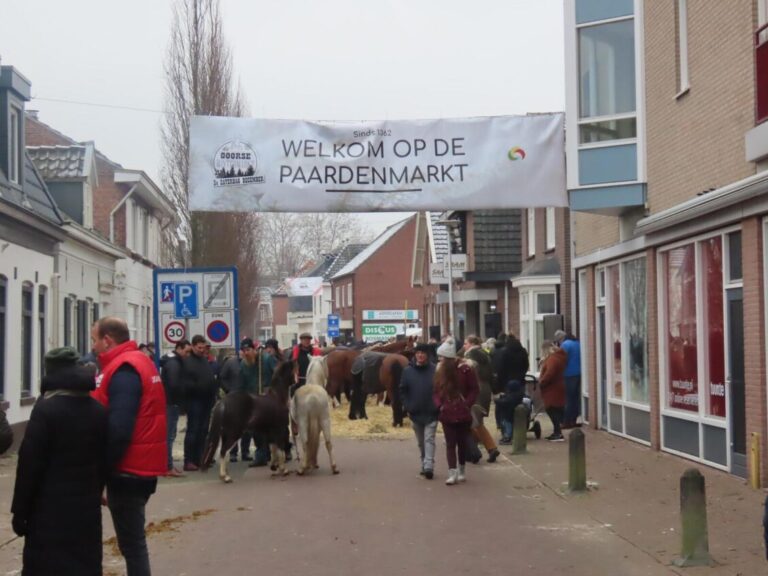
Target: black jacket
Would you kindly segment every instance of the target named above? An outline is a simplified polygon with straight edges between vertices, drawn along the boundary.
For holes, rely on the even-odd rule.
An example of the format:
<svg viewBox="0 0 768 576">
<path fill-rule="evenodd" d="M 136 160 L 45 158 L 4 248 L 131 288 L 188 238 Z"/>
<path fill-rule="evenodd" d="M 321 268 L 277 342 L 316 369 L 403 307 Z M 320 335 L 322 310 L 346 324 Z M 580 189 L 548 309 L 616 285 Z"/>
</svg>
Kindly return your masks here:
<svg viewBox="0 0 768 576">
<path fill-rule="evenodd" d="M 4 410 L 0 409 L 0 455 L 6 452 L 11 446 L 14 438 L 13 431 L 8 421 Z"/>
<path fill-rule="evenodd" d="M 174 353 L 169 353 L 161 358 L 160 363 L 161 368 L 160 373 L 162 381 L 164 386 L 167 404 L 179 406 L 183 404 L 184 398 L 184 390 L 182 376 L 182 372 L 183 368 L 182 359 Z"/>
<path fill-rule="evenodd" d="M 41 390 L 45 393 L 34 407 L 20 448 L 12 507 L 14 531 L 26 536 L 23 554 L 24 575 L 45 574 L 102 575 L 102 526 L 101 497 L 106 475 L 107 412 L 104 407 L 88 395 L 94 384 L 93 372 L 84 367 L 73 367 L 60 370 L 43 378 Z"/>
<path fill-rule="evenodd" d="M 186 398 L 206 399 L 213 398 L 217 392 L 217 384 L 214 370 L 206 357 L 199 357 L 192 353 L 183 360 L 183 372 L 184 392 Z"/>
<path fill-rule="evenodd" d="M 496 368 L 497 370 L 497 387 L 496 392 L 506 389 L 508 382 L 514 380 L 522 382 L 529 369 L 529 357 L 527 352 L 518 339 L 508 338 L 505 346 L 498 356 Z"/>
<path fill-rule="evenodd" d="M 423 366 L 418 366 L 413 362 L 403 371 L 400 383 L 400 389 L 403 406 L 408 413 L 412 421 L 422 425 L 428 424 L 436 421 L 439 412 L 433 401 L 433 384 L 436 366 L 429 362 Z"/>
</svg>

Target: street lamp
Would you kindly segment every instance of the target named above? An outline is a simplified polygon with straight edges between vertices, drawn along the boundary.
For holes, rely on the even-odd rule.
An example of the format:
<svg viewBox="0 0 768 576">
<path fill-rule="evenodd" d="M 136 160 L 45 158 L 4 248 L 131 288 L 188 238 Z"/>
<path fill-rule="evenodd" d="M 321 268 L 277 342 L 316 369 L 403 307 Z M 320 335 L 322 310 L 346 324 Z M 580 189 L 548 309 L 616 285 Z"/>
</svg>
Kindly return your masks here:
<svg viewBox="0 0 768 576">
<path fill-rule="evenodd" d="M 452 231 L 459 228 L 462 222 L 457 219 L 448 219 L 446 220 L 439 220 L 435 221 L 435 224 L 445 226 L 448 230 L 448 261 L 449 311 L 449 332 L 451 336 L 454 336 L 454 307 L 452 283 L 453 283 L 452 266 Z"/>
</svg>

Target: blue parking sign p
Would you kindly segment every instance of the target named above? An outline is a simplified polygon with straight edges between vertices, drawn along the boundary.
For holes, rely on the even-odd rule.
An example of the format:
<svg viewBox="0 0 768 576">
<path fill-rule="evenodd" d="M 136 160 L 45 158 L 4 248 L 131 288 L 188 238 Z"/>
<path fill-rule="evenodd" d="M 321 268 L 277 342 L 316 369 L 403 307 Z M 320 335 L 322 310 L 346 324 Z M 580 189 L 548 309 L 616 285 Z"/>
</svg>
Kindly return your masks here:
<svg viewBox="0 0 768 576">
<path fill-rule="evenodd" d="M 198 285 L 195 283 L 174 283 L 174 316 L 177 318 L 198 318 L 199 312 Z"/>
</svg>

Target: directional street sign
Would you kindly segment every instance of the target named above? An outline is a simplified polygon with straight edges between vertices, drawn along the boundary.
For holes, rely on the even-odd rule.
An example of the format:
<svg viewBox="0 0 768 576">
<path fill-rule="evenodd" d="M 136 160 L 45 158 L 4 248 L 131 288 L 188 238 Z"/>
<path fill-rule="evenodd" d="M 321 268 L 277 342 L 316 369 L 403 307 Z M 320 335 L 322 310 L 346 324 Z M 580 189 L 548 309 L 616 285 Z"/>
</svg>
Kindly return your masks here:
<svg viewBox="0 0 768 576">
<path fill-rule="evenodd" d="M 194 283 L 176 283 L 174 286 L 174 313 L 175 317 L 180 319 L 197 318 L 199 315 L 198 285 Z"/>
<path fill-rule="evenodd" d="M 333 314 L 329 314 L 327 318 L 327 334 L 329 338 L 334 338 L 340 336 L 340 319 L 339 315 Z"/>
</svg>

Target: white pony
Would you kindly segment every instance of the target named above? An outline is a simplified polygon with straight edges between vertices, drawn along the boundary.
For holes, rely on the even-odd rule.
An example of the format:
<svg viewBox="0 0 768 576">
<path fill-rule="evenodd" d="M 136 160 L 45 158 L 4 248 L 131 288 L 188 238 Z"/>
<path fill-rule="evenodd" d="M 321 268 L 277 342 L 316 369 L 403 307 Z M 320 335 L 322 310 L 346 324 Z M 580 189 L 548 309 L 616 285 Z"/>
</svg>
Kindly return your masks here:
<svg viewBox="0 0 768 576">
<path fill-rule="evenodd" d="M 306 383 L 296 391 L 290 403 L 290 414 L 292 419 L 297 425 L 301 449 L 299 470 L 296 472 L 301 475 L 311 469 L 318 468 L 317 458 L 321 431 L 323 435 L 333 474 L 338 474 L 339 470 L 334 460 L 331 439 L 331 422 L 329 402 L 329 396 L 325 389 L 325 385 L 327 378 L 327 366 L 324 357 L 311 357 L 307 372 Z M 293 442 L 298 451 L 299 446 L 294 435 Z"/>
</svg>

